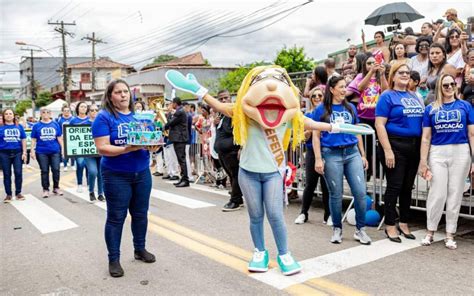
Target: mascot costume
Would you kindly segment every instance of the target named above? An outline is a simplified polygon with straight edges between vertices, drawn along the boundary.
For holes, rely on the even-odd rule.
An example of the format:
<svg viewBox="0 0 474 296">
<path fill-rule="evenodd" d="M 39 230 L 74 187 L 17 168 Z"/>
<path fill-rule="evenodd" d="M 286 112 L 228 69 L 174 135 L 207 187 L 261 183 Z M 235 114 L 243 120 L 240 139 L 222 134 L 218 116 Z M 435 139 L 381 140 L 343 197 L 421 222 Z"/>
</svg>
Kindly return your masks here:
<svg viewBox="0 0 474 296">
<path fill-rule="evenodd" d="M 285 199 L 285 174 L 286 168 L 285 151 L 291 140 L 293 148 L 297 147 L 300 142 L 304 141 L 304 129 L 361 134 L 372 134 L 372 130 L 349 124 L 332 124 L 314 121 L 304 116 L 300 109 L 299 92 L 292 82 L 285 69 L 278 66 L 261 66 L 252 69 L 245 77 L 239 89 L 235 103 L 223 103 L 208 94 L 208 90 L 200 85 L 193 74 L 182 75 L 179 71 L 169 70 L 166 74 L 166 78 L 174 88 L 196 95 L 199 99 L 204 101 L 217 111 L 223 113 L 232 118 L 234 141 L 242 147 L 240 157 L 239 184 L 244 196 L 250 219 L 250 230 L 255 249 L 247 270 L 254 272 L 263 272 L 268 271 L 269 255 L 264 242 L 264 216 L 266 212 L 278 250 L 277 261 L 281 270 L 284 275 L 291 275 L 301 271 L 301 266 L 292 256 L 287 247 L 287 232 L 283 214 Z"/>
</svg>

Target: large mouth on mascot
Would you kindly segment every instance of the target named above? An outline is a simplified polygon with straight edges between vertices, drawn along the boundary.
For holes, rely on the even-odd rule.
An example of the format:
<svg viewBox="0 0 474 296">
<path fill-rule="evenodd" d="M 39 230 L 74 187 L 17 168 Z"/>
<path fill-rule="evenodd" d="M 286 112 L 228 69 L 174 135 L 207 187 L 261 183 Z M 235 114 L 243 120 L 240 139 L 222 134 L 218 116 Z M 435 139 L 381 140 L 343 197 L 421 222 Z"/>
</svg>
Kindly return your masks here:
<svg viewBox="0 0 474 296">
<path fill-rule="evenodd" d="M 272 96 L 266 98 L 263 102 L 256 106 L 257 110 L 258 110 L 264 124 L 271 128 L 278 126 L 284 114 L 287 109 L 283 104 L 281 98 Z"/>
</svg>

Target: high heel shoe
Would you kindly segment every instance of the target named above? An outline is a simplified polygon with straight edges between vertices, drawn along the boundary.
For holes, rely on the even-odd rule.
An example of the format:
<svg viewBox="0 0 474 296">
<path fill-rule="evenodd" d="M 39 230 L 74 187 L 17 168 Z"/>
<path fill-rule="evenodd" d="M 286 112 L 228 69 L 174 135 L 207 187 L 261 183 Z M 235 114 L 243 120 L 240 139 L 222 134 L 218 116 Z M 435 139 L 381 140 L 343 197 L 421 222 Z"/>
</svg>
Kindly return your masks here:
<svg viewBox="0 0 474 296">
<path fill-rule="evenodd" d="M 409 233 L 404 233 L 400 227 L 401 226 L 397 225 L 397 229 L 405 238 L 415 240 L 416 238 L 413 234 Z"/>
<path fill-rule="evenodd" d="M 392 237 L 388 235 L 386 228 L 385 231 L 384 229 L 386 235 L 389 240 L 393 242 L 400 243 L 402 242 L 400 238 L 401 237 L 395 236 L 397 237 Z"/>
</svg>

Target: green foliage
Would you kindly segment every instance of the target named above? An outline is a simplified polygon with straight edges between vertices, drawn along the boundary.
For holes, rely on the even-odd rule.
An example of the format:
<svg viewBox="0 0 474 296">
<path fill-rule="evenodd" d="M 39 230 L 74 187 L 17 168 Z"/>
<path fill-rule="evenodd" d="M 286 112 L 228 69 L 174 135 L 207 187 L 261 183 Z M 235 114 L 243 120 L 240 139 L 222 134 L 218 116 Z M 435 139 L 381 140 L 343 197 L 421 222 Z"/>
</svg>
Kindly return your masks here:
<svg viewBox="0 0 474 296">
<path fill-rule="evenodd" d="M 168 62 L 177 58 L 177 57 L 173 55 L 164 54 L 156 57 L 154 59 L 151 63 L 146 65 L 145 67 L 152 65 L 159 64 L 163 63 Z"/>
<path fill-rule="evenodd" d="M 35 104 L 37 108 L 41 108 L 41 107 L 49 105 L 53 100 L 52 98 L 52 94 L 48 91 L 44 91 L 38 94 L 36 99 Z"/>
<path fill-rule="evenodd" d="M 227 89 L 231 93 L 237 93 L 238 90 L 243 80 L 249 71 L 254 67 L 264 65 L 268 65 L 269 63 L 262 61 L 258 61 L 260 62 L 256 62 L 249 64 L 240 66 L 235 70 L 228 73 L 226 75 L 219 79 L 219 89 Z"/>
<path fill-rule="evenodd" d="M 207 59 L 205 59 L 204 62 L 205 62 L 205 66 L 207 66 L 211 67 L 212 66 L 209 60 Z"/>
<path fill-rule="evenodd" d="M 278 52 L 276 59 L 274 60 L 274 64 L 282 67 L 286 69 L 288 73 L 306 71 L 311 71 L 314 67 L 314 62 L 312 58 L 307 57 L 304 51 L 304 47 L 297 47 L 295 44 L 292 48 L 287 48 L 286 46 Z"/>
<path fill-rule="evenodd" d="M 15 113 L 19 115 L 19 116 L 23 116 L 23 115 L 29 107 L 30 109 L 32 105 L 31 99 L 28 99 L 24 100 L 18 101 L 15 107 Z"/>
</svg>

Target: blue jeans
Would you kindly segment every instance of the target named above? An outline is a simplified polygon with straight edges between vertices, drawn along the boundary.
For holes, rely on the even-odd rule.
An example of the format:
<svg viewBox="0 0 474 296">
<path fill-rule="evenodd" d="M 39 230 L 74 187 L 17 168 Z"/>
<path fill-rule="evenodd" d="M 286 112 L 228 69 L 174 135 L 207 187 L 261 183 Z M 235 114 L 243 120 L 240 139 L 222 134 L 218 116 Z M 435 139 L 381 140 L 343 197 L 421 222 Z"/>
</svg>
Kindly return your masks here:
<svg viewBox="0 0 474 296">
<path fill-rule="evenodd" d="M 107 205 L 107 218 L 105 228 L 105 239 L 108 251 L 109 262 L 117 262 L 120 258 L 120 248 L 123 225 L 129 210 L 131 217 L 131 226 L 133 237 L 133 243 L 136 251 L 140 251 L 145 249 L 145 240 L 147 229 L 147 215 L 152 184 L 150 171 L 149 169 L 139 172 L 123 172 L 115 171 L 102 167 L 102 174 L 104 185 L 104 189 Z"/>
<path fill-rule="evenodd" d="M 365 202 L 366 188 L 366 184 L 363 165 L 360 153 L 356 145 L 345 148 L 334 148 L 322 147 L 322 156 L 324 160 L 324 175 L 329 192 L 329 203 L 330 211 L 334 227 L 342 228 L 341 216 L 342 208 L 343 182 L 343 177 L 345 176 L 350 187 L 352 195 L 354 196 L 354 205 L 356 216 L 356 227 L 359 229 L 365 226 L 366 200 Z"/>
<path fill-rule="evenodd" d="M 88 181 L 89 193 L 93 193 L 94 191 L 95 181 L 97 177 L 97 180 L 98 194 L 101 195 L 103 194 L 103 183 L 102 176 L 100 170 L 100 165 L 101 157 L 86 157 L 88 158 L 84 158 L 85 162 L 85 165 L 87 169 L 87 175 Z"/>
<path fill-rule="evenodd" d="M 61 157 L 61 161 L 63 162 L 64 167 L 66 167 L 69 161 L 70 159 L 71 161 L 71 166 L 73 166 L 75 162 L 74 163 L 74 158 L 72 157 Z"/>
<path fill-rule="evenodd" d="M 288 252 L 287 243 L 287 232 L 283 214 L 284 199 L 283 192 L 283 180 L 279 172 L 267 173 L 256 173 L 240 168 L 239 170 L 238 179 L 241 190 L 245 199 L 250 219 L 250 230 L 253 242 L 256 248 L 260 251 L 265 250 L 264 235 L 264 216 L 266 211 L 268 221 L 271 226 L 275 241 L 278 249 L 279 255 L 283 255 Z"/>
<path fill-rule="evenodd" d="M 60 153 L 44 154 L 36 153 L 36 158 L 40 167 L 41 173 L 41 182 L 43 190 L 49 190 L 50 185 L 49 178 L 49 169 L 51 168 L 53 179 L 53 189 L 59 188 L 60 174 Z"/>
<path fill-rule="evenodd" d="M 0 150 L 0 162 L 2 167 L 4 179 L 3 181 L 6 194 L 12 196 L 12 188 L 11 184 L 12 182 L 11 178 L 12 174 L 12 165 L 15 177 L 15 195 L 21 194 L 22 188 L 22 158 L 21 160 L 22 153 L 22 149 L 9 149 L 7 150 Z"/>
<path fill-rule="evenodd" d="M 76 176 L 78 186 L 83 184 L 83 177 L 85 165 L 85 158 L 82 157 L 78 157 L 74 160 L 76 160 Z"/>
</svg>

